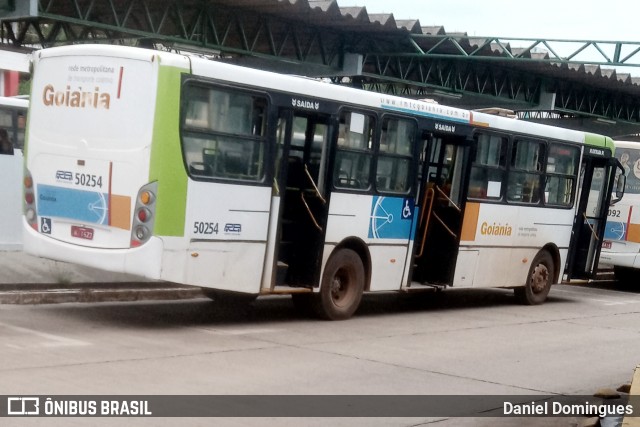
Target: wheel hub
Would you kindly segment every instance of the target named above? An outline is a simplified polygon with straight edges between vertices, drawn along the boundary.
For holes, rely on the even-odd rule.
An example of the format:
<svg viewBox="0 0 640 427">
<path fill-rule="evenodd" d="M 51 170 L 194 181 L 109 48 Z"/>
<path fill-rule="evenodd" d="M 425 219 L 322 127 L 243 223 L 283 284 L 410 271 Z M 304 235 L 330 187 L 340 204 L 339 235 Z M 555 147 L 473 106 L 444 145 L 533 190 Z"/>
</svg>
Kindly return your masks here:
<svg viewBox="0 0 640 427">
<path fill-rule="evenodd" d="M 539 264 L 534 270 L 531 279 L 531 287 L 533 292 L 538 293 L 543 291 L 546 287 L 549 280 L 549 271 L 545 265 Z"/>
<path fill-rule="evenodd" d="M 331 285 L 331 292 L 334 299 L 339 299 L 341 295 L 342 286 L 342 282 L 340 278 L 338 277 L 334 277 L 334 278 Z"/>
</svg>

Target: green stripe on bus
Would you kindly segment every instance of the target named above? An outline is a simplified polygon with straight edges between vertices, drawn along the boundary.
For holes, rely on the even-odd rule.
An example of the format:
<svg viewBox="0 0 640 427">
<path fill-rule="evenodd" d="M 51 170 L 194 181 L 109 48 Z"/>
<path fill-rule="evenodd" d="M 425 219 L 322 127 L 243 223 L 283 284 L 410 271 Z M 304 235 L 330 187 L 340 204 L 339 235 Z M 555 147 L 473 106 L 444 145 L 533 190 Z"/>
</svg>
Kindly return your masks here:
<svg viewBox="0 0 640 427">
<path fill-rule="evenodd" d="M 185 227 L 187 184 L 187 176 L 182 159 L 179 130 L 181 74 L 189 70 L 180 68 L 160 66 L 159 71 L 158 86 L 154 124 L 149 177 L 149 181 L 158 181 L 158 190 L 154 234 L 162 236 L 183 236 Z"/>
<path fill-rule="evenodd" d="M 589 133 L 585 133 L 585 144 L 588 145 L 595 146 L 601 148 L 607 148 L 611 150 L 612 154 L 614 153 L 614 145 L 613 140 L 609 137 L 597 134 Z"/>
</svg>

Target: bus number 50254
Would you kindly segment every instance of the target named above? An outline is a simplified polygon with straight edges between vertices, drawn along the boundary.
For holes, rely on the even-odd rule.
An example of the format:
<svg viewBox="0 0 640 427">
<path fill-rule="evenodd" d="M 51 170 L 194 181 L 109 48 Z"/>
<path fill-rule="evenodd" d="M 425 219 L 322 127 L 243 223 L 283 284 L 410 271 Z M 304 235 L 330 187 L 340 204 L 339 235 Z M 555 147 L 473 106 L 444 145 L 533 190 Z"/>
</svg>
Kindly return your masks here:
<svg viewBox="0 0 640 427">
<path fill-rule="evenodd" d="M 214 222 L 208 222 L 194 221 L 193 234 L 202 234 L 207 235 L 218 234 L 219 227 L 218 223 Z"/>
</svg>

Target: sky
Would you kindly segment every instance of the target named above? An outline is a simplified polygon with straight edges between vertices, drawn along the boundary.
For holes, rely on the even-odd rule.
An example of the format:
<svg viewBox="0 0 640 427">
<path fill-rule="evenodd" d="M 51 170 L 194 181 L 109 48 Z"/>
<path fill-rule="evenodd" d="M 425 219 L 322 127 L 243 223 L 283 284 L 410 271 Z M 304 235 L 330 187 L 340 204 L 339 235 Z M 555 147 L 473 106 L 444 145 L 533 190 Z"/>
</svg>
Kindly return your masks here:
<svg viewBox="0 0 640 427">
<path fill-rule="evenodd" d="M 535 0 L 530 2 L 517 0 L 337 0 L 339 6 L 365 6 L 368 13 L 392 13 L 396 19 L 419 19 L 421 26 L 444 26 L 446 33 L 465 32 L 471 36 L 497 36 L 503 38 L 537 38 L 550 39 L 640 42 L 640 2 L 633 0 Z M 640 67 L 625 67 L 620 70 L 640 76 Z M 614 45 L 602 45 L 608 57 L 613 57 Z M 570 52 L 575 51 L 580 45 L 558 44 Z M 631 52 L 640 45 L 623 50 L 622 58 Z M 585 52 L 581 55 L 597 55 L 595 50 Z M 633 57 L 635 63 L 640 64 L 640 55 Z"/>
<path fill-rule="evenodd" d="M 640 26 L 637 19 L 640 14 L 640 3 L 632 0 L 581 0 L 537 0 L 530 2 L 518 0 L 369 0 L 337 0 L 340 6 L 366 6 L 368 13 L 393 13 L 395 18 L 400 19 L 418 18 L 423 26 L 443 25 L 447 32 L 466 32 L 470 35 L 483 36 L 578 39 L 583 40 L 640 41 Z"/>
</svg>

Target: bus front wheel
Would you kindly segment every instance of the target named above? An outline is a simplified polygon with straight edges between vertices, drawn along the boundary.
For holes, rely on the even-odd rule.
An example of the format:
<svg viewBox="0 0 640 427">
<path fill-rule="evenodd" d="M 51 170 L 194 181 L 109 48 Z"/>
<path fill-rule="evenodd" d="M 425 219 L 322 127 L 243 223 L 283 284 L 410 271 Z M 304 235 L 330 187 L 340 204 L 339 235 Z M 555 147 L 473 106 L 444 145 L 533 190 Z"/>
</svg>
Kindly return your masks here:
<svg viewBox="0 0 640 427">
<path fill-rule="evenodd" d="M 339 250 L 330 257 L 325 267 L 322 279 L 320 291 L 316 298 L 315 308 L 319 316 L 328 320 L 343 320 L 352 316 L 359 306 L 364 289 L 365 276 L 364 267 L 361 259 L 355 251 L 345 248 Z"/>
<path fill-rule="evenodd" d="M 532 263 L 529 270 L 525 286 L 514 289 L 515 295 L 519 302 L 526 305 L 535 305 L 542 304 L 546 299 L 553 281 L 555 272 L 553 259 L 550 253 L 546 251 L 542 251 L 537 254 Z"/>
</svg>

